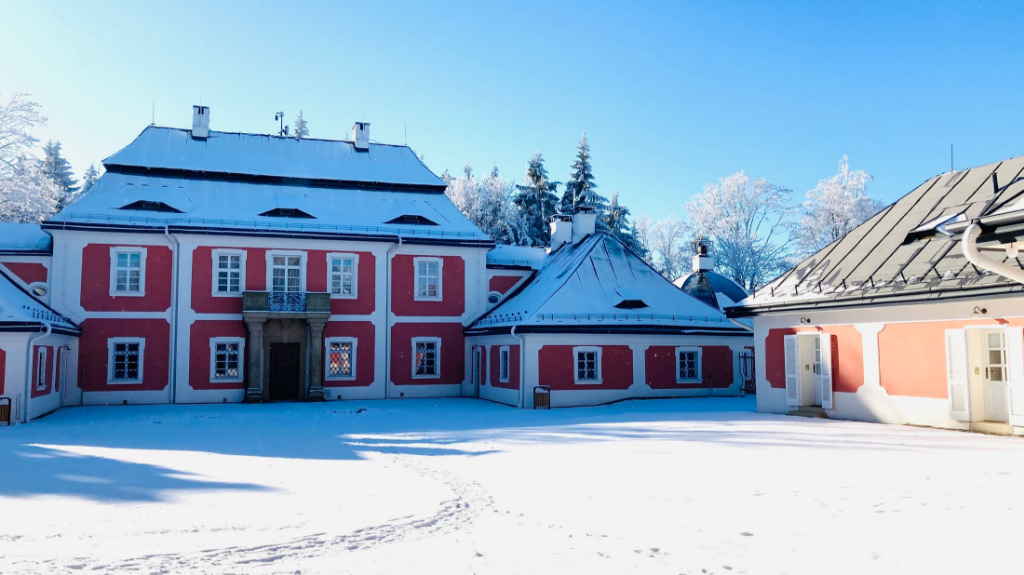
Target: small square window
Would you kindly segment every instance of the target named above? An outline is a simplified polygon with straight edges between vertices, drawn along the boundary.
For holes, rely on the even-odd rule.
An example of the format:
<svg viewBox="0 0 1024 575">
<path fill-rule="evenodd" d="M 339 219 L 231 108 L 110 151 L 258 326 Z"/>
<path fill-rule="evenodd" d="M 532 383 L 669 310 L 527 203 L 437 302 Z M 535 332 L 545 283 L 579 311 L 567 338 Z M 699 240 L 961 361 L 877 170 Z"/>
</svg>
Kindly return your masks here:
<svg viewBox="0 0 1024 575">
<path fill-rule="evenodd" d="M 354 379 L 356 374 L 356 340 L 351 338 L 330 338 L 326 340 L 327 352 L 327 361 L 326 380 L 341 380 Z"/>
<path fill-rule="evenodd" d="M 212 338 L 211 343 L 211 381 L 222 382 L 242 382 L 244 375 L 243 356 L 244 340 L 240 338 Z"/>
<path fill-rule="evenodd" d="M 578 384 L 601 384 L 601 351 L 600 347 L 575 347 L 574 352 L 576 363 L 575 382 Z"/>
<path fill-rule="evenodd" d="M 413 376 L 417 378 L 435 378 L 440 376 L 440 353 L 441 340 L 437 338 L 415 338 L 413 341 Z"/>
<path fill-rule="evenodd" d="M 141 383 L 143 374 L 144 346 L 144 340 L 140 338 L 113 338 L 108 340 L 108 383 L 114 384 Z"/>
<path fill-rule="evenodd" d="M 416 290 L 415 300 L 437 301 L 442 299 L 442 276 L 443 260 L 439 258 L 415 258 L 415 264 L 416 272 L 415 276 Z"/>
<path fill-rule="evenodd" d="M 213 250 L 213 296 L 240 296 L 245 289 L 245 251 Z"/>
<path fill-rule="evenodd" d="M 701 382 L 701 352 L 699 348 L 677 348 L 676 352 L 677 366 L 677 383 L 694 383 Z"/>
<path fill-rule="evenodd" d="M 354 254 L 330 254 L 328 258 L 329 288 L 332 298 L 353 299 L 357 297 L 358 281 L 358 256 Z"/>
<path fill-rule="evenodd" d="M 110 296 L 143 296 L 145 291 L 145 270 L 146 248 L 111 248 L 110 291 Z"/>
</svg>

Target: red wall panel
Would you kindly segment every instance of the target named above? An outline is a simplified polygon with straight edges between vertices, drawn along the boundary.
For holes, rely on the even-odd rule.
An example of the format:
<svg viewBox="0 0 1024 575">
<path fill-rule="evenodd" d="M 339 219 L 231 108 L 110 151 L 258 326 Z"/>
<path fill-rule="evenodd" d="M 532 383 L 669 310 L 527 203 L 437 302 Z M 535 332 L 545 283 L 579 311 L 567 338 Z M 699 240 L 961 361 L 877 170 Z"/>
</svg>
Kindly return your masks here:
<svg viewBox="0 0 1024 575">
<path fill-rule="evenodd" d="M 519 345 L 509 345 L 509 382 L 500 382 L 500 345 L 493 345 L 490 349 L 490 359 L 491 373 L 490 380 L 495 388 L 515 389 L 519 388 L 520 367 L 519 356 Z"/>
<path fill-rule="evenodd" d="M 54 375 L 54 347 L 50 346 L 33 346 L 32 354 L 31 391 L 31 397 L 34 398 L 44 396 L 51 393 L 53 387 Z M 38 349 L 46 349 L 45 384 L 43 389 L 38 389 Z"/>
<path fill-rule="evenodd" d="M 575 385 L 575 374 L 576 364 L 572 345 L 546 345 L 540 348 L 538 358 L 539 384 L 548 386 L 553 390 L 579 390 L 626 389 L 633 384 L 633 360 L 632 351 L 629 346 L 619 345 L 609 345 L 599 346 L 602 350 L 601 358 L 602 384 Z"/>
<path fill-rule="evenodd" d="M 504 294 L 511 290 L 512 288 L 522 280 L 524 276 L 492 276 L 489 281 L 489 291 Z"/>
<path fill-rule="evenodd" d="M 415 301 L 415 258 L 429 256 L 397 255 L 392 259 L 392 311 L 397 316 L 461 316 L 465 310 L 465 260 L 459 256 L 442 256 L 442 301 Z"/>
<path fill-rule="evenodd" d="M 391 380 L 395 385 L 459 384 L 464 380 L 464 353 L 465 349 L 462 324 L 457 322 L 446 322 L 444 323 L 397 323 L 392 328 Z M 429 378 L 421 379 L 412 377 L 412 341 L 413 337 L 441 337 L 441 372 L 439 378 Z"/>
<path fill-rule="evenodd" d="M 357 299 L 331 299 L 331 314 L 340 315 L 369 315 L 375 311 L 375 256 L 369 252 L 350 252 L 359 255 L 357 271 Z M 318 251 L 310 254 L 316 253 L 315 257 L 323 262 L 323 275 L 316 278 L 323 278 L 322 289 L 309 289 L 312 291 L 328 291 L 328 279 L 327 254 L 338 252 Z M 310 270 L 314 269 L 310 265 Z M 321 284 L 317 283 L 318 288 Z"/>
<path fill-rule="evenodd" d="M 785 389 L 785 368 L 784 345 L 784 336 L 788 335 L 817 333 L 817 328 L 781 328 L 777 329 L 771 329 L 765 339 L 765 377 L 772 388 Z"/>
<path fill-rule="evenodd" d="M 169 325 L 165 319 L 122 319 L 90 318 L 81 323 L 82 334 L 80 338 L 79 358 L 82 381 L 81 388 L 86 392 L 115 391 L 153 391 L 166 389 L 168 383 Z M 107 339 L 115 337 L 138 337 L 145 338 L 143 365 L 143 384 L 107 384 Z"/>
<path fill-rule="evenodd" d="M 827 326 L 820 330 L 831 334 L 833 378 L 833 391 L 853 393 L 862 385 L 864 380 L 862 335 L 852 326 Z M 820 333 L 817 328 L 781 328 L 770 330 L 765 343 L 765 351 L 766 377 L 772 388 L 785 389 L 785 372 L 784 335 Z M 945 377 L 943 373 L 943 394 L 945 394 Z"/>
<path fill-rule="evenodd" d="M 191 293 L 192 309 L 198 313 L 242 314 L 242 298 L 240 294 L 236 297 L 227 296 L 213 297 L 213 269 L 212 252 L 215 248 L 201 246 L 195 248 L 192 255 L 192 288 Z M 245 289 L 250 289 L 249 276 L 249 258 L 253 255 L 247 252 L 246 267 Z M 237 248 L 222 248 L 226 249 L 239 249 Z M 264 257 L 261 252 L 260 257 Z"/>
<path fill-rule="evenodd" d="M 82 307 L 87 311 L 132 311 L 155 312 L 167 310 L 170 306 L 172 258 L 172 251 L 166 246 L 128 246 L 120 244 L 88 244 L 83 250 L 81 294 L 80 299 Z M 146 251 L 144 297 L 127 296 L 119 297 L 110 296 L 110 276 L 111 262 L 110 251 L 111 247 L 144 247 Z"/>
<path fill-rule="evenodd" d="M 189 364 L 189 386 L 196 390 L 212 390 L 245 389 L 245 382 L 217 382 L 211 381 L 210 372 L 210 339 L 217 337 L 233 337 L 246 338 L 246 331 L 243 321 L 219 320 L 215 321 L 196 321 L 190 328 Z M 245 359 L 249 352 L 248 342 L 239 361 L 244 373 L 248 366 Z M 148 339 L 146 349 L 148 356 L 149 346 Z"/>
<path fill-rule="evenodd" d="M 323 354 L 324 365 L 322 373 L 326 375 L 323 383 L 323 387 L 359 387 L 371 385 L 376 380 L 375 367 L 375 325 L 371 322 L 332 321 L 325 326 L 323 337 L 326 345 L 326 339 L 330 337 L 349 337 L 357 339 L 356 352 L 356 378 L 352 380 L 327 380 L 328 366 L 329 357 L 326 347 Z"/>
<path fill-rule="evenodd" d="M 3 265 L 12 273 L 27 284 L 39 282 L 47 282 L 47 271 L 46 267 L 39 263 L 27 262 L 3 262 Z"/>
<path fill-rule="evenodd" d="M 6 353 L 4 349 L 0 349 L 0 396 L 3 396 L 5 392 L 6 360 Z"/>
</svg>

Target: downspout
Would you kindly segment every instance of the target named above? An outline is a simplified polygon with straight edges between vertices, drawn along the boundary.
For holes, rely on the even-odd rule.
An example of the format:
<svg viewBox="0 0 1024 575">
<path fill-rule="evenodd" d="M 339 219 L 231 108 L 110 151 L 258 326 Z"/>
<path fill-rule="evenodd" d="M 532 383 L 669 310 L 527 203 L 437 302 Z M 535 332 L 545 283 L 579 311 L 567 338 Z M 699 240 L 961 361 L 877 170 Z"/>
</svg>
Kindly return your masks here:
<svg viewBox="0 0 1024 575">
<path fill-rule="evenodd" d="M 177 299 L 178 289 L 178 273 L 180 249 L 180 244 L 176 238 L 169 233 L 169 225 L 165 224 L 164 234 L 173 247 L 172 284 L 171 298 L 170 347 L 169 375 L 170 379 L 171 392 L 170 403 L 175 405 L 177 388 L 176 375 L 177 351 L 177 333 L 178 313 L 179 307 Z"/>
<path fill-rule="evenodd" d="M 979 268 L 995 273 L 1019 283 L 1024 284 L 1024 270 L 994 260 L 982 255 L 976 243 L 982 231 L 978 223 L 973 223 L 965 230 L 962 242 L 963 253 L 968 261 Z M 1018 249 L 1014 243 L 1006 247 L 1007 257 L 1015 257 Z"/>
<path fill-rule="evenodd" d="M 52 333 L 52 325 L 49 321 L 41 320 L 45 333 L 31 336 L 27 342 L 25 383 L 22 403 L 23 405 L 21 416 L 22 423 L 28 423 L 28 416 L 31 386 L 31 380 L 33 373 L 33 348 L 35 343 L 51 335 Z"/>
<path fill-rule="evenodd" d="M 385 399 L 389 399 L 390 374 L 391 356 L 391 310 L 392 288 L 391 284 L 392 266 L 392 258 L 395 251 L 403 245 L 403 239 L 400 233 L 398 236 L 398 243 L 393 245 L 388 249 L 386 259 L 386 307 L 384 311 L 385 319 L 385 348 L 384 352 L 385 362 Z"/>
<path fill-rule="evenodd" d="M 525 335 L 515 333 L 518 325 L 514 325 L 511 330 L 510 334 L 521 342 L 519 353 L 520 364 L 519 375 L 519 389 L 518 408 L 524 408 L 526 377 L 525 368 L 526 346 Z"/>
</svg>

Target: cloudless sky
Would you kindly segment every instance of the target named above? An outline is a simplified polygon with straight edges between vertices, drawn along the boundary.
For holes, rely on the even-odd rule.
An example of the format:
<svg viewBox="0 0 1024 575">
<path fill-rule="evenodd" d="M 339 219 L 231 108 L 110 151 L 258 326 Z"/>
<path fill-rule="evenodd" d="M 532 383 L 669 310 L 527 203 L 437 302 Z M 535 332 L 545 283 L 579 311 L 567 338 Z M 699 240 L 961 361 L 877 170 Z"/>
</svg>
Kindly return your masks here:
<svg viewBox="0 0 1024 575">
<path fill-rule="evenodd" d="M 127 144 L 150 122 L 153 103 L 157 125 L 190 128 L 192 104 L 210 105 L 213 130 L 276 133 L 275 111 L 284 110 L 290 123 L 301 108 L 314 138 L 348 138 L 354 120 L 371 122 L 371 139 L 391 144 L 407 141 L 436 173 L 459 173 L 467 160 L 480 175 L 496 164 L 505 176 L 521 180 L 527 160 L 539 146 L 553 180 L 566 180 L 581 131 L 587 129 L 599 191 L 607 196 L 614 190 L 635 213 L 679 214 L 686 199 L 710 181 L 742 169 L 802 193 L 835 171 L 840 156 L 875 176 L 868 192 L 888 203 L 949 166 L 949 145 L 955 143 L 956 166 L 962 168 L 1024 154 L 1024 10 L 1019 2 L 534 2 L 167 2 L 61 2 L 41 0 L 0 0 L 0 93 L 30 92 L 50 121 L 38 137 L 60 139 L 77 175 Z"/>
</svg>

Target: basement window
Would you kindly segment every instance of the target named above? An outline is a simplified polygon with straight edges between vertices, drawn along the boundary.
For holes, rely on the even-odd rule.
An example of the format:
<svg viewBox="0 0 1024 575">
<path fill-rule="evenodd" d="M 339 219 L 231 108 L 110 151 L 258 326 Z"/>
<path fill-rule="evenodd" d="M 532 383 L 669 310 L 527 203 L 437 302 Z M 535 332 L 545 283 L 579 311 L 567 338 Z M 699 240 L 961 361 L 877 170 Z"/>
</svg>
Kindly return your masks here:
<svg viewBox="0 0 1024 575">
<path fill-rule="evenodd" d="M 296 218 L 305 219 L 316 219 L 315 217 L 301 210 L 293 208 L 276 208 L 259 214 L 259 216 L 266 217 Z"/>
<path fill-rule="evenodd" d="M 183 212 L 163 202 L 155 201 L 140 200 L 118 208 L 118 209 L 123 210 L 148 211 L 154 212 L 173 213 L 183 213 Z"/>
<path fill-rule="evenodd" d="M 411 225 L 438 225 L 437 223 L 421 215 L 413 215 L 405 214 L 384 223 L 388 224 Z"/>
</svg>

